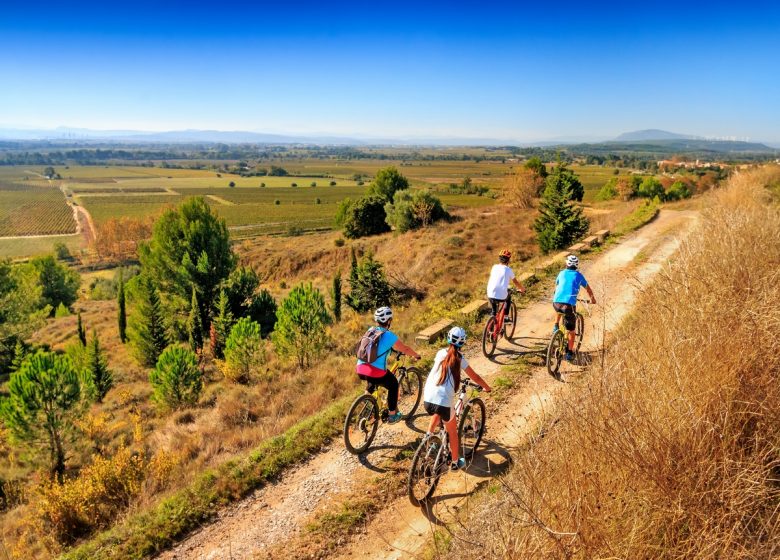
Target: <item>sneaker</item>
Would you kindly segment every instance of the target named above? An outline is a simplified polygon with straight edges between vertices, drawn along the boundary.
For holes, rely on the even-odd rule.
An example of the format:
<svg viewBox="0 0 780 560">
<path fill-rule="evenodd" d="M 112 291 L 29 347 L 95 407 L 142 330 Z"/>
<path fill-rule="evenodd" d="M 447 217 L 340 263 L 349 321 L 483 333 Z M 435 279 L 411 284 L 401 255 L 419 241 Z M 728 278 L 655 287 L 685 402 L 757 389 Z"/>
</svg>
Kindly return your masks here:
<svg viewBox="0 0 780 560">
<path fill-rule="evenodd" d="M 402 413 L 398 410 L 395 414 L 389 415 L 387 419 L 387 423 L 392 424 L 399 422 L 403 417 Z"/>
<path fill-rule="evenodd" d="M 553 334 L 557 333 L 559 330 L 559 326 L 558 324 L 554 324 L 552 331 Z"/>
<path fill-rule="evenodd" d="M 566 351 L 564 358 L 566 361 L 571 362 L 573 361 L 574 357 L 573 353 L 570 351 Z"/>
<path fill-rule="evenodd" d="M 451 471 L 456 471 L 463 468 L 465 465 L 465 460 L 463 457 L 459 458 L 457 462 L 452 462 L 450 467 Z"/>
</svg>

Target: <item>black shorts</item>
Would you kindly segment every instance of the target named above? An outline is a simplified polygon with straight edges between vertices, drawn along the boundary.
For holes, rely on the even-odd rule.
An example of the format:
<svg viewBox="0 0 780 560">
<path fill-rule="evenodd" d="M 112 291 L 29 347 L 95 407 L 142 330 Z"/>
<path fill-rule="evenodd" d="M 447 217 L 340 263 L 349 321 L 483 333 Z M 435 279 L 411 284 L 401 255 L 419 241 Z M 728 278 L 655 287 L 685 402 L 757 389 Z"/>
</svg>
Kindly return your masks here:
<svg viewBox="0 0 780 560">
<path fill-rule="evenodd" d="M 511 294 L 509 294 L 505 300 L 497 299 L 493 298 L 489 298 L 489 302 L 491 306 L 491 316 L 497 316 L 499 308 L 503 303 L 505 316 L 508 315 L 511 304 Z"/>
<path fill-rule="evenodd" d="M 566 330 L 571 331 L 575 330 L 576 326 L 576 306 L 570 304 L 562 303 L 553 303 L 553 306 L 556 312 L 564 314 L 564 326 Z"/>
<path fill-rule="evenodd" d="M 444 422 L 449 422 L 451 415 L 451 407 L 446 407 L 427 402 L 424 402 L 424 407 L 427 413 L 430 415 L 438 414 Z"/>
</svg>

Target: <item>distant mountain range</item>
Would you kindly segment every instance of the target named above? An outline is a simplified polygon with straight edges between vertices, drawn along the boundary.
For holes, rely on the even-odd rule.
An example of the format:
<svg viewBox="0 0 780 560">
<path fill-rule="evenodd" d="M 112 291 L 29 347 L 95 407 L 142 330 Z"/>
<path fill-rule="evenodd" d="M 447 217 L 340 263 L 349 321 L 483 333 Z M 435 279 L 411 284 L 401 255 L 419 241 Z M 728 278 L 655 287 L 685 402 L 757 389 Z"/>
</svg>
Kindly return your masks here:
<svg viewBox="0 0 780 560">
<path fill-rule="evenodd" d="M 692 135 L 687 135 L 656 129 L 645 129 L 647 130 L 642 130 L 624 133 L 615 138 L 614 141 L 621 142 L 631 141 L 662 140 L 695 139 L 700 139 Z"/>
</svg>

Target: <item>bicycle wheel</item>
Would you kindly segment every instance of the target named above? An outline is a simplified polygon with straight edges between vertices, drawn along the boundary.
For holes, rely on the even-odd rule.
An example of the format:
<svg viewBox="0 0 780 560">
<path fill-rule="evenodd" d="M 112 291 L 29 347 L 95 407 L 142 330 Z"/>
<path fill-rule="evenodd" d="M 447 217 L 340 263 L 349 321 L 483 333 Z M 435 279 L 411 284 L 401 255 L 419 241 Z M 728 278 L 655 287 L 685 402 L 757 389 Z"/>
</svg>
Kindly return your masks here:
<svg viewBox="0 0 780 560">
<path fill-rule="evenodd" d="M 575 342 L 576 346 L 575 348 L 575 352 L 579 352 L 584 336 L 584 316 L 580 313 L 576 313 L 576 321 Z"/>
<path fill-rule="evenodd" d="M 504 337 L 509 340 L 511 340 L 514 334 L 516 326 L 517 314 L 516 304 L 513 301 L 510 306 L 509 312 L 507 317 L 509 320 L 509 322 L 505 319 L 503 327 L 504 333 Z"/>
<path fill-rule="evenodd" d="M 355 400 L 348 411 L 344 427 L 344 437 L 345 445 L 348 451 L 354 454 L 358 454 L 363 452 L 369 447 L 375 436 L 379 421 L 379 408 L 376 401 L 372 395 L 362 395 Z"/>
<path fill-rule="evenodd" d="M 432 496 L 436 488 L 441 472 L 439 465 L 445 458 L 446 454 L 441 437 L 437 433 L 423 439 L 414 455 L 408 476 L 407 489 L 410 501 L 414 506 L 419 506 Z"/>
<path fill-rule="evenodd" d="M 497 339 L 493 332 L 496 320 L 495 317 L 490 317 L 485 326 L 483 333 L 482 346 L 483 354 L 487 357 L 492 357 L 497 343 Z"/>
<path fill-rule="evenodd" d="M 421 370 L 411 367 L 402 371 L 398 376 L 399 388 L 398 410 L 402 413 L 404 417 L 411 417 L 415 412 L 421 399 L 423 382 Z"/>
<path fill-rule="evenodd" d="M 565 352 L 564 348 L 565 338 L 562 330 L 557 330 L 552 336 L 548 345 L 546 356 L 546 362 L 548 373 L 554 377 L 558 378 L 560 365 Z"/>
<path fill-rule="evenodd" d="M 461 416 L 458 431 L 459 442 L 461 455 L 466 459 L 470 459 L 478 447 L 485 432 L 486 410 L 483 401 L 478 398 L 474 398 L 468 405 Z"/>
</svg>

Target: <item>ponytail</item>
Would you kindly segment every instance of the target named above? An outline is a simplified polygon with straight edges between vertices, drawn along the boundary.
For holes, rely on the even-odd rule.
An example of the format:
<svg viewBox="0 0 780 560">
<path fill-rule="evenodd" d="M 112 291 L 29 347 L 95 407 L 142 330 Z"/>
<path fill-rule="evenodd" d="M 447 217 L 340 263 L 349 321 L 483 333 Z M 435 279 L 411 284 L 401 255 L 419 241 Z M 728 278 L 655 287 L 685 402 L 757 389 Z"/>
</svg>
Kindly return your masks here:
<svg viewBox="0 0 780 560">
<path fill-rule="evenodd" d="M 448 371 L 452 375 L 454 387 L 454 390 L 457 391 L 460 385 L 461 375 L 461 355 L 455 345 L 450 345 L 446 356 L 442 362 L 440 375 L 436 385 L 442 385 L 445 383 Z"/>
</svg>

